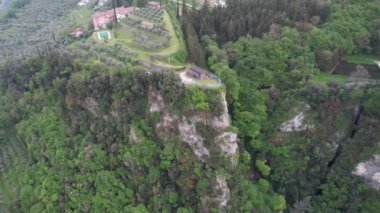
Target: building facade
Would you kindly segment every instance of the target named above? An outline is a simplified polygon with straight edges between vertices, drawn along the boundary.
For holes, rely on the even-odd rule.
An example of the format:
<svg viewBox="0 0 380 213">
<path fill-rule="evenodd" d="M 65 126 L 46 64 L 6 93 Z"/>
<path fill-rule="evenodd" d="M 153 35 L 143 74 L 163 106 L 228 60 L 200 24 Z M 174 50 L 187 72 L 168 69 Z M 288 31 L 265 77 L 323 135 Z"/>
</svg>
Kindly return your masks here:
<svg viewBox="0 0 380 213">
<path fill-rule="evenodd" d="M 134 11 L 136 9 L 133 7 L 127 7 L 129 8 L 122 7 L 118 7 L 120 8 L 115 8 L 115 11 L 113 9 L 96 13 L 92 15 L 92 20 L 94 28 L 94 30 L 98 30 L 101 28 L 107 27 L 105 26 L 110 23 L 115 23 L 117 17 L 117 20 L 125 18 L 130 13 Z M 115 18 L 115 13 L 116 11 L 116 16 Z"/>
</svg>

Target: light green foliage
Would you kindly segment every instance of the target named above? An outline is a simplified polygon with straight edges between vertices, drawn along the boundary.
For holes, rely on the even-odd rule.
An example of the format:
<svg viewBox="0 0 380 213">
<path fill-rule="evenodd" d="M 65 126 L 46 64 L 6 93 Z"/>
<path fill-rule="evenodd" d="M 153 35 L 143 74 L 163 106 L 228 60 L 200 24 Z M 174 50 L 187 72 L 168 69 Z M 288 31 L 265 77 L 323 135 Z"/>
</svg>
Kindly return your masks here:
<svg viewBox="0 0 380 213">
<path fill-rule="evenodd" d="M 205 111 L 209 110 L 209 105 L 207 102 L 207 97 L 205 93 L 200 89 L 196 87 L 191 87 L 187 89 L 191 90 L 190 91 L 191 97 L 191 102 L 193 105 L 195 109 L 200 110 L 205 110 Z"/>
<path fill-rule="evenodd" d="M 208 53 L 212 55 L 208 58 L 208 64 L 210 68 L 221 80 L 225 84 L 227 88 L 227 99 L 228 103 L 232 104 L 233 102 L 238 100 L 239 96 L 240 88 L 240 84 L 237 77 L 235 70 L 231 69 L 228 64 L 226 52 L 218 47 L 218 44 L 207 36 L 202 36 L 202 42 L 208 52 Z"/>
<path fill-rule="evenodd" d="M 368 97 L 364 104 L 365 108 L 366 111 L 367 109 L 370 113 L 379 114 L 380 104 L 380 90 L 375 88 L 372 88 L 374 89 L 369 90 L 367 95 Z"/>
<path fill-rule="evenodd" d="M 128 213 L 149 213 L 149 212 L 146 207 L 142 204 L 140 204 L 135 207 L 130 207 L 130 206 L 126 209 Z"/>
<path fill-rule="evenodd" d="M 58 115 L 54 112 L 46 108 L 41 114 L 36 114 L 30 117 L 30 119 L 21 122 L 18 129 L 20 134 L 23 135 L 25 141 L 28 141 L 27 146 L 29 150 L 32 154 L 38 160 L 42 161 L 44 157 L 49 159 L 53 164 L 59 166 L 65 164 L 65 160 L 70 158 L 70 152 L 67 145 L 68 143 L 67 126 L 63 123 L 61 121 Z"/>
<path fill-rule="evenodd" d="M 264 179 L 260 179 L 258 183 L 258 187 L 261 192 L 266 193 L 270 190 L 270 183 L 266 180 Z"/>
<path fill-rule="evenodd" d="M 256 160 L 255 166 L 256 164 L 256 166 L 263 176 L 268 176 L 270 173 L 271 168 L 270 167 L 266 165 L 266 161 L 264 160 L 265 161 L 261 160 Z"/>
<path fill-rule="evenodd" d="M 346 78 L 325 73 L 318 74 L 315 59 L 326 63 L 326 71 L 335 66 L 334 61 L 339 59 L 339 53 L 372 52 L 376 44 L 379 4 L 372 1 L 332 1 L 331 15 L 323 14 L 331 1 L 317 0 L 308 8 L 309 2 L 299 0 L 288 4 L 297 12 L 289 16 L 266 10 L 274 18 L 258 26 L 250 13 L 245 23 L 256 32 L 246 32 L 242 38 L 224 44 L 215 42 L 211 38 L 221 41 L 229 37 L 237 39 L 243 29 L 243 20 L 234 20 L 223 23 L 217 23 L 224 9 L 203 9 L 194 13 L 191 19 L 203 21 L 199 26 L 189 26 L 190 45 L 204 33 L 214 36 L 201 38 L 204 50 L 198 44 L 191 56 L 203 65 L 204 56 L 193 53 L 205 51 L 208 68 L 221 79 L 225 87 L 214 89 L 185 88 L 173 72 L 149 72 L 141 66 L 121 66 L 107 65 L 99 61 L 87 64 L 75 63 L 70 56 L 60 52 L 32 60 L 11 62 L 0 66 L 0 167 L 7 170 L 0 173 L 0 208 L 5 208 L 11 212 L 129 212 L 134 213 L 157 212 L 278 212 L 289 208 L 314 212 L 376 212 L 380 195 L 352 173 L 358 162 L 368 159 L 379 150 L 376 143 L 379 137 L 377 116 L 380 106 L 380 94 L 377 88 L 358 88 L 346 89 L 336 84 L 320 85 L 312 77 L 324 83 L 333 78 L 341 82 Z M 196 132 L 203 138 L 202 143 L 210 152 L 210 158 L 200 159 L 194 154 L 194 147 L 184 142 L 177 127 L 184 117 L 188 120 L 196 111 L 203 111 L 205 118 L 221 115 L 221 94 L 225 88 L 232 126 L 222 130 L 197 121 Z M 174 16 L 174 8 L 170 4 L 163 20 L 173 28 L 168 31 L 179 38 L 175 45 L 157 53 L 181 63 L 186 57 L 181 29 Z M 228 157 L 222 152 L 215 138 L 227 131 L 237 132 L 239 161 L 235 167 L 230 165 Z M 302 108 L 305 116 L 303 123 L 310 125 L 306 131 L 280 132 L 279 126 Z M 152 90 L 161 93 L 165 103 L 165 112 L 150 113 L 148 95 Z M 217 187 L 216 175 L 225 175 L 229 193 L 227 207 L 220 207 L 218 197 L 221 192 Z M 20 151 L 29 161 L 15 155 L 8 164 L 3 143 L 15 145 L 25 143 L 28 151 Z M 354 137 L 350 140 L 352 113 L 358 103 L 365 105 Z M 207 24 L 213 24 L 222 29 L 229 29 L 224 36 L 217 32 L 208 32 Z M 285 1 L 269 1 L 254 10 L 271 5 L 281 8 Z M 109 53 L 118 52 L 121 47 L 113 46 L 112 41 L 107 44 Z M 207 10 L 213 13 L 214 17 L 195 17 Z M 318 16 L 322 19 L 311 27 L 302 21 L 317 20 Z M 270 28 L 270 32 L 266 35 L 250 37 Z M 8 136 L 20 138 L 18 142 L 8 142 Z M 244 5 L 249 1 L 234 1 L 233 5 Z M 270 27 L 274 19 L 286 21 Z M 145 54 L 133 58 L 139 60 L 148 58 Z M 356 56 L 357 60 L 369 62 L 367 58 Z M 118 39 L 127 36 L 127 32 L 118 34 Z M 131 127 L 137 135 L 136 141 L 131 133 Z M 156 63 L 167 63 L 167 58 Z M 338 145 L 340 152 L 333 149 Z"/>
<path fill-rule="evenodd" d="M 261 126 L 259 122 L 257 122 L 256 116 L 254 113 L 246 111 L 241 111 L 243 112 L 237 112 L 235 116 L 236 116 L 236 122 L 234 122 L 234 126 L 235 125 L 238 127 L 239 131 L 240 134 L 246 136 L 254 137 L 258 135 L 260 131 Z"/>
<path fill-rule="evenodd" d="M 175 143 L 170 141 L 167 141 L 162 152 L 160 154 L 160 168 L 165 170 L 169 168 L 173 160 L 177 159 L 178 158 L 180 154 L 178 149 L 176 147 Z"/>
<path fill-rule="evenodd" d="M 239 196 L 238 198 L 232 198 L 232 205 L 234 205 L 234 199 L 241 199 L 241 205 L 234 207 L 240 212 L 254 211 L 263 212 L 276 212 L 286 209 L 286 202 L 284 196 L 278 195 L 271 195 L 267 193 L 269 192 L 264 192 L 260 189 L 260 185 L 258 186 L 246 180 L 242 180 L 240 179 L 237 186 L 236 190 L 238 190 Z"/>
<path fill-rule="evenodd" d="M 375 64 L 375 61 L 380 61 L 380 56 L 370 55 L 364 55 L 359 54 L 355 55 L 349 55 L 344 57 L 345 60 L 350 63 L 363 64 Z"/>
<path fill-rule="evenodd" d="M 81 168 L 87 171 L 91 171 L 92 172 L 104 170 L 104 169 L 106 162 L 106 154 L 104 150 L 102 150 L 101 146 L 97 144 L 91 144 L 85 146 L 81 148 L 78 155 L 78 159 L 75 163 L 75 164 L 80 165 Z"/>
<path fill-rule="evenodd" d="M 190 209 L 182 207 L 181 207 L 177 209 L 176 213 L 193 213 L 194 211 Z"/>
<path fill-rule="evenodd" d="M 121 210 L 129 201 L 133 195 L 133 191 L 125 187 L 125 186 L 120 179 L 118 179 L 114 172 L 108 171 L 101 171 L 96 174 L 94 184 L 95 189 L 96 187 L 96 193 L 92 200 L 92 207 L 95 212 L 103 212 L 109 209 Z"/>
<path fill-rule="evenodd" d="M 149 140 L 144 140 L 134 145 L 130 151 L 130 153 L 129 153 L 133 159 L 135 159 L 136 164 L 140 166 L 147 166 L 151 165 L 154 156 L 155 156 L 157 148 L 155 143 L 153 141 Z"/>
<path fill-rule="evenodd" d="M 333 12 L 329 18 L 328 22 L 323 26 L 322 31 L 324 32 L 318 32 L 317 30 L 314 38 L 316 42 L 313 46 L 318 49 L 335 48 L 342 50 L 347 54 L 359 52 L 370 52 L 370 45 L 369 41 L 371 28 L 370 27 L 371 22 L 380 13 L 380 5 L 374 2 L 363 2 L 357 1 L 346 5 L 347 6 L 342 7 L 337 3 L 333 8 Z"/>
<path fill-rule="evenodd" d="M 240 58 L 236 64 L 234 68 L 238 73 L 239 76 L 254 81 L 258 85 L 268 85 L 276 79 L 278 79 L 278 75 L 282 74 L 286 67 L 286 62 L 289 56 L 282 48 L 280 43 L 276 41 L 266 41 L 259 39 L 247 39 L 241 38 L 236 46 L 241 52 Z"/>
<path fill-rule="evenodd" d="M 270 201 L 271 204 L 273 209 L 277 211 L 278 211 L 286 209 L 286 201 L 284 196 L 280 195 L 276 195 L 272 197 Z"/>
</svg>

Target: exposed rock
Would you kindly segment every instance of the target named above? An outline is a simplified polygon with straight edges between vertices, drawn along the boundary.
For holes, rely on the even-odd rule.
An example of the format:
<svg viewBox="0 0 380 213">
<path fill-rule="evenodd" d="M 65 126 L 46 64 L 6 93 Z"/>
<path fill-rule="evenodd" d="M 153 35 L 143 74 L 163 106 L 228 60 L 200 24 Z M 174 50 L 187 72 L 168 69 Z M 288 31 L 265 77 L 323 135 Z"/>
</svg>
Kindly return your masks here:
<svg viewBox="0 0 380 213">
<path fill-rule="evenodd" d="M 184 84 L 191 84 L 195 83 L 194 79 L 188 76 L 187 75 L 187 71 L 182 72 L 180 74 L 181 82 Z"/>
<path fill-rule="evenodd" d="M 104 6 L 109 0 L 99 0 L 98 5 L 100 7 Z"/>
<path fill-rule="evenodd" d="M 374 61 L 377 65 L 380 69 L 380 61 Z"/>
<path fill-rule="evenodd" d="M 211 157 L 210 156 L 209 150 L 204 146 L 203 140 L 205 140 L 197 133 L 194 122 L 188 122 L 184 116 L 181 121 L 178 125 L 178 127 L 182 140 L 189 144 L 193 149 L 194 153 L 202 160 L 203 160 L 207 157 Z"/>
<path fill-rule="evenodd" d="M 168 139 L 171 134 L 177 131 L 178 125 L 178 118 L 176 115 L 168 114 L 170 113 L 165 113 L 161 120 L 156 126 L 156 133 L 160 139 L 164 140 Z"/>
<path fill-rule="evenodd" d="M 135 129 L 131 126 L 130 125 L 129 140 L 132 144 L 137 144 L 139 142 Z"/>
<path fill-rule="evenodd" d="M 307 104 L 303 110 L 304 111 L 299 112 L 294 118 L 287 121 L 281 124 L 280 129 L 282 132 L 286 132 L 303 131 L 313 127 L 312 125 L 308 125 L 308 124 L 303 125 L 303 121 L 305 117 L 305 111 L 309 110 L 310 108 L 309 104 L 308 106 Z"/>
<path fill-rule="evenodd" d="M 80 6 L 84 6 L 90 3 L 91 0 L 80 0 L 78 4 Z"/>
<path fill-rule="evenodd" d="M 216 199 L 219 203 L 219 207 L 226 207 L 229 197 L 230 193 L 230 189 L 228 187 L 227 182 L 225 176 L 219 175 L 216 178 L 216 184 L 217 182 L 216 189 L 219 191 L 221 191 L 221 193 Z"/>
<path fill-rule="evenodd" d="M 155 91 L 151 91 L 150 93 L 149 91 L 149 96 L 150 112 L 162 112 L 165 108 L 165 104 L 163 98 L 159 92 Z"/>
<path fill-rule="evenodd" d="M 199 159 L 203 161 L 210 157 L 210 152 L 204 144 L 204 139 L 197 131 L 196 124 L 199 123 L 210 126 L 218 130 L 221 133 L 215 137 L 215 142 L 230 160 L 233 167 L 236 167 L 239 155 L 238 154 L 237 134 L 233 132 L 227 132 L 226 130 L 230 125 L 230 118 L 228 112 L 227 102 L 225 96 L 225 92 L 221 93 L 222 98 L 221 103 L 223 107 L 223 111 L 221 116 L 213 116 L 210 112 L 210 117 L 205 118 L 200 113 L 196 113 L 190 116 L 179 118 L 167 110 L 163 99 L 159 92 L 151 92 L 149 98 L 150 112 L 158 112 L 163 113 L 161 120 L 156 126 L 156 133 L 161 140 L 166 140 L 173 134 L 176 136 L 180 135 L 181 139 L 191 147 L 194 153 Z M 230 193 L 225 176 L 217 175 L 214 188 L 219 194 L 215 197 L 205 196 L 202 201 L 206 210 L 208 206 L 207 203 L 210 202 L 218 204 L 220 208 L 226 207 L 228 202 Z"/>
<path fill-rule="evenodd" d="M 231 163 L 233 167 L 236 167 L 238 162 L 238 149 L 237 138 L 237 134 L 232 132 L 225 132 L 215 138 L 215 141 L 219 142 L 219 146 L 224 153 L 230 158 Z"/>
<path fill-rule="evenodd" d="M 99 105 L 97 101 L 93 98 L 92 97 L 88 97 L 83 101 L 85 102 L 81 103 L 82 107 L 86 108 L 88 110 L 95 115 L 97 115 L 97 112 L 101 111 L 99 109 Z"/>
<path fill-rule="evenodd" d="M 223 107 L 222 117 L 221 115 L 219 118 L 215 118 L 212 122 L 212 124 L 215 128 L 219 128 L 224 129 L 229 127 L 230 125 L 230 119 L 228 111 L 228 107 L 226 99 L 226 93 L 224 92 L 222 92 L 221 96 L 222 98 L 221 103 Z"/>
<path fill-rule="evenodd" d="M 353 173 L 353 174 L 364 177 L 368 182 L 371 187 L 375 189 L 380 190 L 380 155 L 375 155 L 374 158 L 368 161 L 359 163 L 356 168 L 356 169 Z"/>
<path fill-rule="evenodd" d="M 202 117 L 198 115 L 196 115 L 192 116 L 189 120 L 190 120 L 193 122 L 198 122 L 202 123 L 206 125 L 210 125 L 215 128 L 220 129 L 225 129 L 229 127 L 230 125 L 230 120 L 226 98 L 225 99 L 226 93 L 224 92 L 222 92 L 221 96 L 222 98 L 221 103 L 223 106 L 223 111 L 221 116 L 217 117 L 213 117 L 212 119 L 208 120 L 206 120 Z"/>
<path fill-rule="evenodd" d="M 215 206 L 216 204 L 219 208 L 219 212 L 224 212 L 223 208 L 227 207 L 228 202 L 230 194 L 230 190 L 227 184 L 226 177 L 223 175 L 217 175 L 212 185 L 213 188 L 212 191 L 213 196 L 207 195 L 201 198 L 202 206 L 202 208 L 201 212 L 208 212 L 210 208 L 209 206 L 211 205 Z"/>
</svg>

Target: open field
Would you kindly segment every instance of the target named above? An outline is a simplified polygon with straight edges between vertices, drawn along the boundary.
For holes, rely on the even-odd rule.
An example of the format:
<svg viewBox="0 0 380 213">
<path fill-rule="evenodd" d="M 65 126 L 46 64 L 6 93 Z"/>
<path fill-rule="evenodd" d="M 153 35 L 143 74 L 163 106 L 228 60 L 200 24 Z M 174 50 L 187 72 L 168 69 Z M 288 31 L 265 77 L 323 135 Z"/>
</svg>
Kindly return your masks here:
<svg viewBox="0 0 380 213">
<path fill-rule="evenodd" d="M 77 52 L 84 51 L 89 52 L 97 56 L 97 60 L 102 61 L 107 61 L 114 64 L 135 61 L 142 61 L 166 68 L 178 70 L 185 68 L 186 64 L 175 59 L 173 55 L 178 52 L 181 47 L 180 41 L 176 34 L 173 24 L 169 15 L 166 11 L 162 11 L 162 19 L 157 18 L 157 14 L 154 19 L 159 21 L 155 22 L 155 29 L 144 29 L 134 22 L 149 21 L 150 19 L 146 18 L 140 14 L 132 15 L 126 20 L 121 20 L 118 25 L 109 30 L 112 39 L 99 39 L 98 32 L 94 32 L 89 38 L 75 41 L 69 45 L 70 49 Z M 128 57 L 118 57 L 122 54 L 126 55 Z M 162 29 L 156 27 L 163 25 Z M 145 40 L 141 40 L 141 38 L 145 38 Z M 144 7 L 141 11 L 145 9 Z"/>
<path fill-rule="evenodd" d="M 339 83 L 343 83 L 352 80 L 352 78 L 346 75 L 334 74 L 327 73 L 323 72 L 320 72 L 317 76 L 316 74 L 316 79 L 317 81 L 322 83 L 326 83 L 331 80 L 333 80 Z"/>
<path fill-rule="evenodd" d="M 344 58 L 347 62 L 351 63 L 362 64 L 369 64 L 367 65 L 375 64 L 374 60 L 375 61 L 380 61 L 380 56 L 372 55 L 348 55 L 350 56 L 345 56 Z"/>
</svg>

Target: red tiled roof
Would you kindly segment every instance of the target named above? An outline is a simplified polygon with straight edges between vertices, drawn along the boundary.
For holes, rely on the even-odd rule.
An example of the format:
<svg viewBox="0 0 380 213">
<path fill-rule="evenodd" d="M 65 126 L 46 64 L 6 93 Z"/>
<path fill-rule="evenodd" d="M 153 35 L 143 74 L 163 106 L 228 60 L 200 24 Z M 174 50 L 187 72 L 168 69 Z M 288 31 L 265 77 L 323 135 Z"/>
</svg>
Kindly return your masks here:
<svg viewBox="0 0 380 213">
<path fill-rule="evenodd" d="M 150 1 L 146 4 L 154 6 L 160 6 L 160 3 L 159 2 L 151 1 Z"/>
<path fill-rule="evenodd" d="M 125 15 L 134 11 L 135 7 L 131 6 L 132 7 L 126 7 L 128 8 L 122 7 L 116 8 L 116 13 L 121 15 Z"/>
<path fill-rule="evenodd" d="M 116 10 L 116 14 L 123 15 L 125 15 L 134 11 L 135 8 L 133 7 L 126 7 L 128 8 L 122 7 L 120 7 L 115 9 Z M 112 16 L 114 13 L 113 9 L 108 10 L 94 13 L 92 16 L 92 18 L 95 18 L 103 16 Z"/>
<path fill-rule="evenodd" d="M 113 14 L 113 10 L 106 10 L 108 11 L 103 11 L 94 13 L 92 16 L 92 18 L 95 18 L 103 16 L 108 16 Z"/>
</svg>

